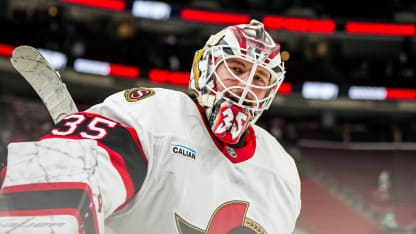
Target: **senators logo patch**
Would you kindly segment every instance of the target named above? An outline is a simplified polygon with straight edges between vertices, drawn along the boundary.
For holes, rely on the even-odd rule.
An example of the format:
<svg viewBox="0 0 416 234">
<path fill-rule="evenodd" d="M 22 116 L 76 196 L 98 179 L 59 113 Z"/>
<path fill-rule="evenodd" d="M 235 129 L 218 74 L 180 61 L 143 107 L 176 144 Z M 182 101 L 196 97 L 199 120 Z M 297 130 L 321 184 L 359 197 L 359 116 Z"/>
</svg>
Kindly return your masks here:
<svg viewBox="0 0 416 234">
<path fill-rule="evenodd" d="M 147 88 L 133 88 L 125 91 L 124 95 L 126 100 L 129 102 L 135 102 L 145 98 L 151 96 L 155 94 L 155 92 L 153 89 Z"/>
<path fill-rule="evenodd" d="M 240 201 L 231 201 L 223 204 L 219 206 L 213 214 L 206 229 L 202 229 L 193 225 L 189 223 L 179 216 L 180 215 L 175 214 L 177 228 L 180 234 L 267 234 L 263 227 L 251 219 L 246 217 L 246 213 L 249 205 L 248 202 Z"/>
</svg>

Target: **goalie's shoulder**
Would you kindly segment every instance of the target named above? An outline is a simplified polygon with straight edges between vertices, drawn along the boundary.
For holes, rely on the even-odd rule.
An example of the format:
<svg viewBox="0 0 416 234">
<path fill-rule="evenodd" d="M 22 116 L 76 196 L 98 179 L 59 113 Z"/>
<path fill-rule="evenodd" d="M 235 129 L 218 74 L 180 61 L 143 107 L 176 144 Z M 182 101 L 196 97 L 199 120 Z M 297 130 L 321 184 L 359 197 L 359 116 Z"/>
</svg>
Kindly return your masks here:
<svg viewBox="0 0 416 234">
<path fill-rule="evenodd" d="M 105 116 L 128 126 L 132 125 L 137 119 L 143 120 L 147 120 L 155 122 L 158 118 L 163 119 L 174 117 L 172 113 L 181 112 L 181 110 L 185 108 L 189 109 L 192 104 L 195 109 L 192 99 L 183 92 L 159 88 L 144 88 L 133 88 L 120 91 L 108 97 L 102 102 L 89 108 L 86 112 L 96 113 Z"/>
<path fill-rule="evenodd" d="M 257 125 L 253 125 L 256 135 L 257 142 L 257 146 L 262 153 L 261 154 L 267 162 L 266 164 L 272 168 L 277 168 L 278 174 L 286 173 L 286 175 L 290 175 L 292 177 L 297 177 L 296 170 L 297 172 L 296 165 L 294 158 L 286 150 L 275 137 L 272 136 L 269 132 Z"/>
<path fill-rule="evenodd" d="M 192 108 L 195 108 L 195 105 L 190 97 L 183 92 L 160 88 L 144 88 L 134 88 L 123 90 L 108 97 L 102 104 L 97 106 L 101 109 L 98 113 L 105 116 L 109 114 L 114 115 L 119 115 L 130 116 L 135 119 L 139 116 L 141 119 L 145 119 L 145 116 L 152 116 L 151 119 L 155 121 L 159 118 L 165 119 L 168 118 L 179 118 L 180 112 L 190 112 Z M 109 111 L 106 110 L 103 114 L 104 109 L 112 109 Z"/>
<path fill-rule="evenodd" d="M 153 88 L 139 87 L 137 88 L 132 88 L 121 91 L 107 98 L 106 101 L 113 101 L 120 102 L 124 104 L 143 105 L 169 105 L 174 103 L 179 100 L 188 99 L 190 98 L 184 93 L 179 91 L 161 88 Z"/>
</svg>

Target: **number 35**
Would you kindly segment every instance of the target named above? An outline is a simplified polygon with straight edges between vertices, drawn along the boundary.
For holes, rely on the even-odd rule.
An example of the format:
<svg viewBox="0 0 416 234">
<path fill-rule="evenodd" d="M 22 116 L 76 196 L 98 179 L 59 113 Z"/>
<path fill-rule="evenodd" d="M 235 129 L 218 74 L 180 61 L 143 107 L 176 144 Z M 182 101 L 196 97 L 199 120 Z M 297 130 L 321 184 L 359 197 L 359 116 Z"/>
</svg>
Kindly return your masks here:
<svg viewBox="0 0 416 234">
<path fill-rule="evenodd" d="M 69 128 L 64 131 L 57 129 L 50 130 L 52 134 L 61 136 L 65 136 L 73 134 L 82 123 L 86 120 L 90 121 L 87 125 L 89 132 L 83 131 L 79 132 L 80 137 L 89 139 L 98 140 L 104 138 L 108 133 L 106 129 L 101 127 L 98 127 L 97 124 L 104 124 L 106 127 L 113 128 L 118 124 L 110 120 L 99 117 L 88 118 L 83 115 L 79 114 L 72 114 L 62 119 L 67 121 L 63 124 Z M 91 133 L 97 133 L 95 134 L 89 134 Z"/>
</svg>

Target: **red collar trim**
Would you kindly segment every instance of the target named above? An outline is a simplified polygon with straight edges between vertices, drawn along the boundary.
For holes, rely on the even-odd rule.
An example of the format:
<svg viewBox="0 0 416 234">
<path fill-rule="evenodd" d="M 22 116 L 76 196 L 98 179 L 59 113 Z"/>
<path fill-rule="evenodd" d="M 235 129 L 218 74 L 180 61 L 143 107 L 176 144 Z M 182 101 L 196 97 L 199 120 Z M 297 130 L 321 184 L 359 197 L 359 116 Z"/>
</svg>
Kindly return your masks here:
<svg viewBox="0 0 416 234">
<path fill-rule="evenodd" d="M 195 103 L 203 121 L 205 126 L 211 137 L 217 147 L 223 154 L 229 160 L 234 164 L 243 162 L 248 160 L 253 157 L 256 147 L 256 139 L 254 130 L 251 125 L 247 128 L 248 132 L 245 136 L 245 145 L 239 148 L 235 148 L 230 146 L 225 143 L 220 141 L 215 137 L 210 128 L 207 122 L 204 112 L 203 108 L 197 102 L 193 102 Z"/>
</svg>

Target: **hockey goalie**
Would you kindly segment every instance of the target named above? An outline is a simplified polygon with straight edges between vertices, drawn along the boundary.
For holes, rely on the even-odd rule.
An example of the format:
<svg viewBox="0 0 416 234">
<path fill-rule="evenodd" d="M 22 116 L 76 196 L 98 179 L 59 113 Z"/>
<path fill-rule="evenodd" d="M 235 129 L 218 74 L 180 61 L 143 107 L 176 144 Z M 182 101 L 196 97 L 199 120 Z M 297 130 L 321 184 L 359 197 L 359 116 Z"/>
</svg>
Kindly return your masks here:
<svg viewBox="0 0 416 234">
<path fill-rule="evenodd" d="M 69 114 L 57 123 L 49 133 L 36 142 L 11 143 L 8 147 L 8 163 L 0 192 L 0 233 L 85 233 L 126 234 L 130 233 L 163 234 L 177 233 L 190 234 L 242 234 L 257 233 L 284 234 L 293 232 L 300 209 L 300 180 L 294 160 L 271 135 L 255 124 L 262 112 L 270 107 L 277 90 L 284 78 L 284 68 L 280 58 L 280 46 L 273 41 L 260 22 L 254 20 L 249 24 L 230 26 L 210 37 L 203 49 L 196 51 L 190 79 L 189 95 L 176 91 L 157 88 L 133 88 L 113 94 L 102 102 L 84 111 Z"/>
</svg>

